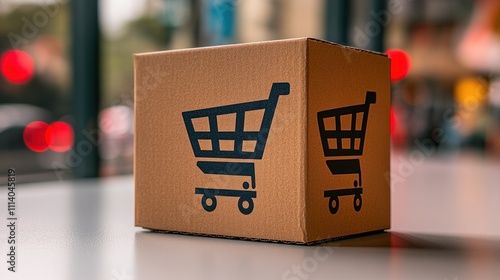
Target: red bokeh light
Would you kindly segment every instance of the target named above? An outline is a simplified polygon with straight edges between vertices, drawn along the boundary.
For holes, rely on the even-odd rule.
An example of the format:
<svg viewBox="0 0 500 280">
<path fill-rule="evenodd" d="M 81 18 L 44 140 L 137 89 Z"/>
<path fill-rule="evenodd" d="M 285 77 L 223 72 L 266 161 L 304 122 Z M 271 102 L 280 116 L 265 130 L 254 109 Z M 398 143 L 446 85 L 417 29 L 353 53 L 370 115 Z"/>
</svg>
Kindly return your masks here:
<svg viewBox="0 0 500 280">
<path fill-rule="evenodd" d="M 35 152 L 43 152 L 48 149 L 48 145 L 46 139 L 46 133 L 49 126 L 46 122 L 36 121 L 32 122 L 26 126 L 23 133 L 23 137 L 25 145 L 31 150 Z"/>
<path fill-rule="evenodd" d="M 410 58 L 407 54 L 407 53 L 401 50 L 397 49 L 391 49 L 386 52 L 389 57 L 391 60 L 391 80 L 394 81 L 399 81 L 406 77 L 410 69 L 410 65 L 411 63 Z"/>
<path fill-rule="evenodd" d="M 27 125 L 24 130 L 23 135 L 25 145 L 31 150 L 35 152 L 43 152 L 50 149 L 56 152 L 66 152 L 73 146 L 74 138 L 73 130 L 71 126 L 65 122 L 59 121 L 55 122 L 50 125 L 41 121 L 35 121 Z"/>
<path fill-rule="evenodd" d="M 34 62 L 30 55 L 22 51 L 18 50 L 10 50 L 5 52 L 0 59 L 0 70 L 8 82 L 15 84 L 20 84 L 25 83 L 31 79 L 33 75 L 35 66 L 34 67 Z"/>
<path fill-rule="evenodd" d="M 45 135 L 46 137 L 46 142 L 49 148 L 57 152 L 65 152 L 69 150 L 73 146 L 74 138 L 73 130 L 71 126 L 65 122 L 59 121 L 51 124 L 48 128 Z"/>
</svg>

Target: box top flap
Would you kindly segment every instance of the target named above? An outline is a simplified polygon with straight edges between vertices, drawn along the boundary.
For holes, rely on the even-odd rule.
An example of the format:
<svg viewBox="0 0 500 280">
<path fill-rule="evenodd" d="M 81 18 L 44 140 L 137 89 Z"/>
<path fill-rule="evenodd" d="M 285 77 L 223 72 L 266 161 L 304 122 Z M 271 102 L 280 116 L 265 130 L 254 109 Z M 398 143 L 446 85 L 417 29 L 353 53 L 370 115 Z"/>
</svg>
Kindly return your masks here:
<svg viewBox="0 0 500 280">
<path fill-rule="evenodd" d="M 138 53 L 134 54 L 134 56 L 138 56 L 153 55 L 159 54 L 167 52 L 176 52 L 197 51 L 211 49 L 225 48 L 238 47 L 244 45 L 257 45 L 278 43 L 286 41 L 307 41 L 309 40 L 327 44 L 343 48 L 347 48 L 352 50 L 369 53 L 386 57 L 388 57 L 387 54 L 382 53 L 350 46 L 347 46 L 332 42 L 320 39 L 309 37 L 302 37 L 298 38 L 286 39 L 267 41 L 261 42 L 254 42 L 235 44 L 221 45 L 215 46 L 211 46 L 192 48 L 181 49 L 171 50 L 166 50 L 154 52 Z"/>
<path fill-rule="evenodd" d="M 315 38 L 308 37 L 305 39 L 315 41 L 322 43 L 328 44 L 339 47 L 351 49 L 357 51 L 365 52 L 369 53 L 386 57 L 388 57 L 388 55 L 386 54 L 370 50 L 349 46 L 347 46 L 340 44 Z"/>
</svg>

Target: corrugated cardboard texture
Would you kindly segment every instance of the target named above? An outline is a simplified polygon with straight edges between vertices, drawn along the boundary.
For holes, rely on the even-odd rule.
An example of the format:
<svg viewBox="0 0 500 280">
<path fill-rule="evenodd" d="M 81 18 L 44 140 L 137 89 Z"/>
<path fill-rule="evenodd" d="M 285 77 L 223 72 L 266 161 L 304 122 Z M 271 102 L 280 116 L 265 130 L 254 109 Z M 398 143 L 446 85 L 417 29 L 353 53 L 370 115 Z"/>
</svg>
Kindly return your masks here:
<svg viewBox="0 0 500 280">
<path fill-rule="evenodd" d="M 390 228 L 390 186 L 384 175 L 390 168 L 389 155 L 390 68 L 390 60 L 386 57 L 370 53 L 332 45 L 321 41 L 308 40 L 308 141 L 307 164 L 308 168 L 307 195 L 307 240 L 312 241 L 376 230 Z M 351 106 L 365 103 L 367 91 L 376 92 L 376 104 L 370 104 L 363 152 L 361 156 L 324 156 L 318 125 L 317 112 L 331 109 Z M 329 199 L 324 197 L 324 190 L 352 189 L 355 180 L 359 181 L 357 174 L 347 174 L 333 175 L 327 166 L 326 160 L 359 159 L 362 178 L 361 208 L 358 213 L 354 208 L 354 195 L 339 196 L 338 213 L 331 214 L 328 207 Z M 352 120 L 350 115 L 341 116 L 342 130 L 349 130 Z M 361 130 L 361 113 L 357 113 L 357 128 Z"/>
<path fill-rule="evenodd" d="M 154 230 L 299 243 L 307 243 L 381 229 L 389 228 L 389 186 L 382 174 L 389 169 L 389 60 L 385 56 L 306 38 L 289 40 L 161 52 L 135 55 L 135 143 L 136 225 Z M 196 110 L 268 99 L 273 83 L 289 83 L 289 94 L 279 96 L 262 159 L 212 158 L 195 156 L 183 114 Z M 363 156 L 359 156 L 363 182 L 362 209 L 358 212 L 353 209 L 353 197 L 341 197 L 339 211 L 335 214 L 329 213 L 328 198 L 324 197 L 324 190 L 352 187 L 353 179 L 351 175 L 333 176 L 327 166 L 320 139 L 317 116 L 318 111 L 364 103 L 367 90 L 376 92 L 377 101 L 370 109 Z M 254 163 L 256 191 L 253 212 L 245 215 L 238 210 L 238 197 L 217 196 L 217 206 L 212 212 L 205 211 L 201 204 L 203 194 L 195 194 L 195 188 L 208 188 L 243 191 L 243 182 L 249 182 L 249 176 L 234 176 L 202 173 L 199 161 L 208 162 Z M 217 116 L 217 131 L 235 131 L 235 114 Z M 245 115 L 245 127 L 260 127 L 261 119 L 258 113 Z M 192 124 L 210 132 L 215 128 L 196 119 Z M 231 149 L 231 142 L 219 141 L 221 149 Z M 199 145 L 210 147 L 214 142 L 203 143 Z"/>
<path fill-rule="evenodd" d="M 135 83 L 136 87 L 135 142 L 136 225 L 148 228 L 187 232 L 304 242 L 305 188 L 302 187 L 305 181 L 305 113 L 306 39 L 155 53 L 135 56 Z M 197 161 L 203 160 L 194 156 L 182 117 L 182 112 L 198 109 L 268 99 L 272 84 L 279 82 L 290 82 L 290 94 L 279 98 L 262 160 L 254 160 L 255 165 L 257 197 L 254 201 L 254 211 L 249 215 L 242 215 L 237 208 L 238 199 L 233 197 L 217 197 L 217 209 L 207 213 L 200 205 L 201 195 L 194 195 L 195 187 L 242 190 L 242 182 L 249 178 L 203 174 L 197 166 Z M 233 162 L 249 162 L 248 160 L 224 159 Z M 205 159 L 210 162 L 218 159 Z"/>
</svg>

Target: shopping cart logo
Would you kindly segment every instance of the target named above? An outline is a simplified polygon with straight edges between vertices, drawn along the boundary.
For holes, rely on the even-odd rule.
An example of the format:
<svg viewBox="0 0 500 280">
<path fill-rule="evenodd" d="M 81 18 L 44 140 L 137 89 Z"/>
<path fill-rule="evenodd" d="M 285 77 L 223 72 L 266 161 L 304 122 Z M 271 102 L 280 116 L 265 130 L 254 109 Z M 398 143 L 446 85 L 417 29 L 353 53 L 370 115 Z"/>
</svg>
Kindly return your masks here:
<svg viewBox="0 0 500 280">
<path fill-rule="evenodd" d="M 289 83 L 273 83 L 270 93 L 269 99 L 223 106 L 190 111 L 183 112 L 182 114 L 189 138 L 195 157 L 202 158 L 236 159 L 245 160 L 258 160 L 262 159 L 265 147 L 271 126 L 279 96 L 289 94 L 290 88 Z M 243 190 L 206 188 L 200 187 L 195 187 L 195 194 L 202 194 L 201 203 L 205 211 L 210 212 L 215 211 L 217 204 L 217 196 L 238 197 L 238 208 L 241 213 L 247 215 L 253 211 L 254 205 L 253 199 L 257 197 L 256 186 L 256 180 L 254 162 L 242 161 L 238 162 L 230 161 L 207 161 L 203 160 L 197 162 L 198 168 L 205 174 L 235 176 L 244 176 L 250 179 L 250 182 L 245 181 L 242 185 Z M 258 111 L 263 112 L 261 119 L 252 121 L 260 122 L 259 128 L 249 129 L 244 127 L 248 120 Z M 230 116 L 234 118 L 234 127 L 219 129 L 218 117 Z M 206 123 L 207 125 L 199 127 L 194 125 Z"/>
<path fill-rule="evenodd" d="M 332 175 L 347 175 L 352 174 L 357 175 L 357 179 L 353 183 L 353 188 L 338 189 L 328 190 L 324 191 L 324 197 L 329 199 L 329 209 L 332 214 L 336 214 L 339 208 L 339 196 L 354 196 L 353 204 L 356 211 L 359 212 L 362 206 L 362 175 L 360 161 L 357 157 L 362 156 L 368 120 L 368 115 L 370 104 L 376 104 L 376 92 L 367 91 L 366 96 L 365 103 L 363 104 L 333 109 L 322 111 L 317 113 L 318 123 L 323 150 L 325 157 L 343 157 L 340 159 L 327 160 L 326 163 Z"/>
</svg>

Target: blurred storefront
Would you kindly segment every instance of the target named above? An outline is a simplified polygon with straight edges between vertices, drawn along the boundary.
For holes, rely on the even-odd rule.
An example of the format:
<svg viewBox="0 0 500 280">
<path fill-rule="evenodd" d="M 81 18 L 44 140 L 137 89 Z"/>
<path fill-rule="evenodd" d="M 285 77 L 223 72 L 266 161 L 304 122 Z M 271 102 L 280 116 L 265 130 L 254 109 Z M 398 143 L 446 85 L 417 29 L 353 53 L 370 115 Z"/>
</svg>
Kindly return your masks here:
<svg viewBox="0 0 500 280">
<path fill-rule="evenodd" d="M 212 45 L 268 40 L 306 36 L 334 40 L 339 43 L 383 51 L 394 50 L 408 60 L 395 65 L 400 76 L 393 79 L 393 104 L 391 113 L 393 148 L 402 151 L 420 149 L 421 145 L 433 145 L 436 154 L 441 153 L 470 152 L 500 158 L 500 2 L 493 0 L 426 0 L 416 1 L 406 0 L 372 1 L 282 0 L 147 0 L 137 1 L 101 0 L 99 4 L 101 73 L 101 104 L 97 132 L 102 165 L 100 175 L 112 175 L 132 172 L 133 154 L 133 53 Z M 0 53 L 2 57 L 2 74 L 0 78 L 0 168 L 18 167 L 20 173 L 29 174 L 35 180 L 46 178 L 71 179 L 71 172 L 67 172 L 78 159 L 71 157 L 71 147 L 76 147 L 71 134 L 66 130 L 50 138 L 44 125 L 34 134 L 40 139 L 41 148 L 33 149 L 26 131 L 33 122 L 44 122 L 46 127 L 62 122 L 72 127 L 73 117 L 71 103 L 70 14 L 67 1 L 7 0 L 0 3 Z M 8 52 L 17 51 L 9 62 Z"/>
</svg>

